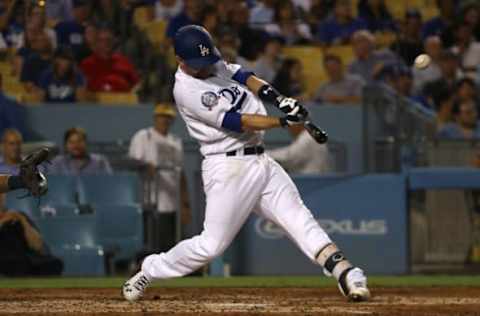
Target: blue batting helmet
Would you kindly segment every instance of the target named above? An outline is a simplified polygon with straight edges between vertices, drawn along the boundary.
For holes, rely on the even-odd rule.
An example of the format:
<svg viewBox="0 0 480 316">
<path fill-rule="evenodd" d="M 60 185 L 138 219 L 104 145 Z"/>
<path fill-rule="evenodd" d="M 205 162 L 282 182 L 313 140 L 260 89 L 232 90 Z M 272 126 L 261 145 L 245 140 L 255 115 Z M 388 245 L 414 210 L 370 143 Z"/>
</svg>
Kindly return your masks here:
<svg viewBox="0 0 480 316">
<path fill-rule="evenodd" d="M 217 62 L 221 57 L 220 53 L 214 44 L 212 38 L 206 29 L 197 25 L 188 25 L 179 29 L 175 35 L 174 40 L 174 47 L 176 55 L 180 57 L 188 66 L 196 69 L 200 69 L 213 64 Z"/>
</svg>

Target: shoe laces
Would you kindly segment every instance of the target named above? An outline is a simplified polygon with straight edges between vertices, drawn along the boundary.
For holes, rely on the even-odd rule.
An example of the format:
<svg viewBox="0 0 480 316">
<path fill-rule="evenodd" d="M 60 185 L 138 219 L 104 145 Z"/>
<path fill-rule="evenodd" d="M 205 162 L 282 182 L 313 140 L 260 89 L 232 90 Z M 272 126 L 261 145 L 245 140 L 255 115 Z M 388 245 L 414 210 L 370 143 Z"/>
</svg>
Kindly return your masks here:
<svg viewBox="0 0 480 316">
<path fill-rule="evenodd" d="M 149 282 L 149 280 L 143 275 L 141 275 L 134 283 L 133 285 L 137 290 L 142 291 L 148 286 Z"/>
</svg>

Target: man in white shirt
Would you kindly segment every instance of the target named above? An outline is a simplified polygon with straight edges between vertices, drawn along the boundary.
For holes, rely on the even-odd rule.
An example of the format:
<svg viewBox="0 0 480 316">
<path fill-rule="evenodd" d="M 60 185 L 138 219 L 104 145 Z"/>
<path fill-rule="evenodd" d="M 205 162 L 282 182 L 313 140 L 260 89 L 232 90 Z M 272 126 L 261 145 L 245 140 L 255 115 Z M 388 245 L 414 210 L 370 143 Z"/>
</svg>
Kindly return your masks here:
<svg viewBox="0 0 480 316">
<path fill-rule="evenodd" d="M 331 171 L 331 167 L 329 153 L 327 145 L 323 144 L 318 144 L 308 133 L 304 128 L 303 125 L 293 125 L 289 127 L 290 134 L 294 137 L 293 142 L 287 146 L 267 151 L 267 154 L 279 163 L 290 173 L 303 174 L 318 174 Z"/>
<path fill-rule="evenodd" d="M 129 157 L 146 163 L 147 168 L 145 186 L 145 191 L 150 193 L 149 200 L 157 212 L 152 215 L 152 220 L 153 231 L 149 238 L 150 246 L 160 251 L 166 251 L 174 245 L 176 233 L 176 212 L 180 206 L 182 224 L 188 223 L 190 214 L 188 199 L 188 194 L 185 177 L 183 171 L 183 147 L 181 139 L 168 132 L 177 114 L 171 105 L 161 104 L 154 108 L 154 126 L 139 130 L 133 137 L 130 144 Z"/>
</svg>

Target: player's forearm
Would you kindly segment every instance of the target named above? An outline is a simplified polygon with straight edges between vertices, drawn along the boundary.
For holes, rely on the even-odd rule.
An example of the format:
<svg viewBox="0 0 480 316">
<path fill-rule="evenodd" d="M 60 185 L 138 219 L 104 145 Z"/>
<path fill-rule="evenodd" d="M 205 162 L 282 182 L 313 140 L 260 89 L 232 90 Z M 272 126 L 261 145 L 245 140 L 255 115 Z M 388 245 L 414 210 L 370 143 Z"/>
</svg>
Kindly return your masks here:
<svg viewBox="0 0 480 316">
<path fill-rule="evenodd" d="M 258 94 L 263 85 L 268 85 L 268 83 L 262 79 L 259 78 L 254 75 L 252 75 L 247 79 L 246 84 L 250 91 L 252 91 L 255 95 L 259 95 Z"/>
<path fill-rule="evenodd" d="M 242 114 L 241 119 L 242 129 L 245 131 L 253 131 L 270 129 L 274 128 L 281 127 L 280 118 L 276 117 L 262 115 L 250 114 Z"/>
</svg>

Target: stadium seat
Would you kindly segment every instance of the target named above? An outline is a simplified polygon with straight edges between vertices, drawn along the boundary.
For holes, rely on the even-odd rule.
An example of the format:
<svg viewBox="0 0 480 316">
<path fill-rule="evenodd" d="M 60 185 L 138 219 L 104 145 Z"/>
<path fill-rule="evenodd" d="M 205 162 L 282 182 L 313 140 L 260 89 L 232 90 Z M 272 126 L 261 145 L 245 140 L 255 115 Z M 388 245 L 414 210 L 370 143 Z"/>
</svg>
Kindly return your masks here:
<svg viewBox="0 0 480 316">
<path fill-rule="evenodd" d="M 97 102 L 104 105 L 115 106 L 136 105 L 139 103 L 138 96 L 134 93 L 127 93 L 99 92 L 101 93 L 96 93 L 96 98 Z"/>
<path fill-rule="evenodd" d="M 47 179 L 48 181 L 48 191 L 46 195 L 42 199 L 42 205 L 54 204 L 57 205 L 69 205 L 77 203 L 78 182 L 77 178 L 73 176 L 57 175 L 48 175 Z"/>
<path fill-rule="evenodd" d="M 152 44 L 157 45 L 165 42 L 166 36 L 167 21 L 160 20 L 158 21 L 152 22 L 147 25 L 145 29 L 146 32 L 149 39 Z"/>
<path fill-rule="evenodd" d="M 282 50 L 285 56 L 299 59 L 302 63 L 306 86 L 306 92 L 310 94 L 315 92 L 315 91 L 321 83 L 326 77 L 325 72 L 323 66 L 323 54 L 322 49 L 318 47 L 304 46 L 293 46 L 291 47 L 287 47 Z"/>
<path fill-rule="evenodd" d="M 132 173 L 123 173 L 125 174 L 105 175 L 99 175 L 81 176 L 79 184 L 79 202 L 82 204 L 105 204 L 128 205 L 137 205 L 140 201 L 140 186 L 138 176 Z"/>
<path fill-rule="evenodd" d="M 96 221 L 95 215 L 86 216 L 67 216 L 43 217 L 36 220 L 40 231 L 44 239 L 49 246 L 53 254 L 63 260 L 64 264 L 64 275 L 105 275 L 105 264 L 103 248 L 98 243 Z"/>
<path fill-rule="evenodd" d="M 133 20 L 135 25 L 141 30 L 143 31 L 151 21 L 150 17 L 149 16 L 149 12 L 148 8 L 144 6 L 139 6 L 141 7 L 136 8 L 134 12 Z"/>
<path fill-rule="evenodd" d="M 141 208 L 137 206 L 113 205 L 95 205 L 94 209 L 96 214 L 99 242 L 105 250 L 112 253 L 115 260 L 133 259 L 138 252 L 142 249 L 143 241 L 143 217 Z"/>
<path fill-rule="evenodd" d="M 40 216 L 39 207 L 39 203 L 38 199 L 31 197 L 19 198 L 27 192 L 14 191 L 16 192 L 10 192 L 6 194 L 6 199 L 5 203 L 8 210 L 12 210 L 22 212 L 26 214 L 32 218 L 36 218 Z"/>
</svg>

